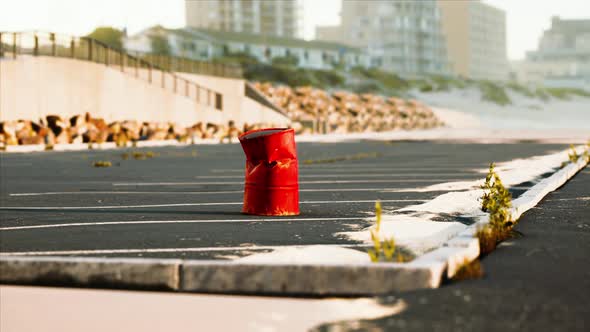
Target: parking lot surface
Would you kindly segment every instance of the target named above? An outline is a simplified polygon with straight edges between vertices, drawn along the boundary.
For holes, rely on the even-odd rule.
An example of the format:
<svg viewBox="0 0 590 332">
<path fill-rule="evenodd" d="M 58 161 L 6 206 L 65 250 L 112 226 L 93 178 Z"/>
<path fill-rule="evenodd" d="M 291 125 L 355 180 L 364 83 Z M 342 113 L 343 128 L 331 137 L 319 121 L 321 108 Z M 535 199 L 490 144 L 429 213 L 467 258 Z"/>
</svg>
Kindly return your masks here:
<svg viewBox="0 0 590 332">
<path fill-rule="evenodd" d="M 482 144 L 415 142 L 343 142 L 339 143 L 299 143 L 298 147 L 301 215 L 294 217 L 259 217 L 241 214 L 245 158 L 239 144 L 64 152 L 50 152 L 1 155 L 0 214 L 0 254 L 112 257 L 153 257 L 207 259 L 228 259 L 268 250 L 275 246 L 320 244 L 335 245 L 354 245 L 358 243 L 334 234 L 368 225 L 366 218 L 373 216 L 375 200 L 381 200 L 385 212 L 421 203 L 440 195 L 440 191 L 415 191 L 419 188 L 441 183 L 482 179 L 490 161 L 498 162 L 544 154 L 565 149 L 564 145 L 526 143 L 506 144 Z M 110 161 L 113 166 L 102 168 L 92 166 L 96 161 Z M 511 189 L 515 196 L 527 189 L 528 183 Z"/>
</svg>

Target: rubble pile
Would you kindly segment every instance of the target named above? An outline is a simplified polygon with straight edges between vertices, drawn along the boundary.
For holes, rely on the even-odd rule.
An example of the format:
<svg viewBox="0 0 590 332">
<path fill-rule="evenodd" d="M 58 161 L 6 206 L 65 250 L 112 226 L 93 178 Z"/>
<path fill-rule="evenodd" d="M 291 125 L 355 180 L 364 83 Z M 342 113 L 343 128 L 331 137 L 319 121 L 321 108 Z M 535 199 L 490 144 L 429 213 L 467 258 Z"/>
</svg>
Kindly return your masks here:
<svg viewBox="0 0 590 332">
<path fill-rule="evenodd" d="M 433 128 L 443 125 L 436 117 L 430 108 L 415 100 L 408 100 L 392 97 L 386 98 L 371 94 L 358 94 L 342 91 L 335 92 L 330 94 L 322 90 L 310 87 L 304 87 L 292 88 L 284 86 L 274 86 L 269 83 L 255 83 L 254 86 L 276 104 L 284 109 L 292 120 L 297 133 L 342 133 L 386 131 L 400 129 L 408 130 Z"/>
<path fill-rule="evenodd" d="M 66 119 L 56 115 L 49 115 L 36 122 L 28 120 L 21 120 L 0 122 L 0 146 L 15 145 L 43 144 L 50 147 L 56 144 L 87 143 L 94 143 L 115 142 L 117 146 L 126 146 L 138 141 L 153 140 L 177 140 L 181 142 L 192 142 L 204 139 L 213 139 L 221 141 L 236 141 L 238 136 L 245 131 L 264 127 L 270 124 L 246 125 L 239 129 L 232 120 L 226 125 L 221 125 L 200 122 L 186 128 L 170 123 L 142 122 L 130 120 L 107 123 L 104 119 L 92 117 L 88 112 L 84 115 L 76 115 Z"/>
</svg>

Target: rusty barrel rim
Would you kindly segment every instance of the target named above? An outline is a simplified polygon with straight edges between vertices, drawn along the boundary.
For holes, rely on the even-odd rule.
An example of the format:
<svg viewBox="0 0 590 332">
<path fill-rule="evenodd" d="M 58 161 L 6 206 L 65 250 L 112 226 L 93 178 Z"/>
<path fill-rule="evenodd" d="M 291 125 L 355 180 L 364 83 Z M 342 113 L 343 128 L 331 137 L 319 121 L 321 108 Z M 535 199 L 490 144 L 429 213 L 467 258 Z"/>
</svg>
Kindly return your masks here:
<svg viewBox="0 0 590 332">
<path fill-rule="evenodd" d="M 294 134 L 294 129 L 292 128 L 264 128 L 260 129 L 256 129 L 248 131 L 237 137 L 241 141 L 250 140 L 265 137 L 265 138 L 271 136 L 283 134 L 291 132 Z M 246 137 L 253 134 L 261 132 L 265 132 L 263 131 L 267 131 L 271 132 L 265 135 L 259 135 L 252 137 Z"/>
</svg>

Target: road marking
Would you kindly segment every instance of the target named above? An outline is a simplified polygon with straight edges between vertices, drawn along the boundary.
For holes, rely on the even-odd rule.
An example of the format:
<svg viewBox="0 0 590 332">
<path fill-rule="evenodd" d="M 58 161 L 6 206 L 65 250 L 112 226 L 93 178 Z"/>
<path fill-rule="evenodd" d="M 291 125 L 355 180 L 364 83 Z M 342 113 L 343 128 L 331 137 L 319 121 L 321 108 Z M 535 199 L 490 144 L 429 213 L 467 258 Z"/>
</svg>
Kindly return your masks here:
<svg viewBox="0 0 590 332">
<path fill-rule="evenodd" d="M 467 168 L 463 165 L 458 166 L 454 167 L 374 167 L 375 165 L 362 165 L 358 167 L 359 170 L 384 171 L 406 171 L 404 170 L 415 171 L 422 170 L 426 171 L 449 170 L 466 171 L 473 172 L 477 172 L 481 169 L 474 169 L 473 166 L 467 166 Z M 302 173 L 313 171 L 348 172 L 353 171 L 353 167 L 343 167 L 339 166 L 337 167 L 301 167 L 299 168 Z M 218 169 L 209 171 L 212 173 L 244 173 L 244 169 Z M 355 166 L 354 164 L 349 166 Z"/>
<path fill-rule="evenodd" d="M 242 205 L 244 202 L 202 202 L 200 203 L 184 203 L 162 204 L 138 205 L 122 205 L 118 206 L 114 205 L 104 206 L 86 206 L 54 207 L 49 206 L 45 207 L 9 207 L 1 206 L 0 210 L 76 210 L 99 209 L 115 209 L 138 208 L 170 207 L 195 206 L 213 206 L 236 205 Z M 300 204 L 340 204 L 363 203 L 373 203 L 377 200 L 344 200 L 340 201 L 328 200 L 323 201 L 300 201 Z M 407 199 L 394 199 L 392 200 L 379 200 L 384 203 L 393 202 L 424 202 L 427 200 Z"/>
<path fill-rule="evenodd" d="M 383 180 L 327 180 L 299 181 L 299 184 L 344 184 L 367 183 L 410 183 L 408 182 L 427 183 L 446 182 L 453 181 L 463 181 L 466 179 L 427 179 L 429 180 L 421 179 L 408 179 L 404 180 L 400 179 L 385 179 Z M 237 182 L 220 182 L 217 181 L 213 182 L 129 182 L 113 183 L 112 186 L 175 186 L 198 185 L 243 185 L 243 181 Z"/>
<path fill-rule="evenodd" d="M 58 192 L 47 192 L 25 193 L 12 193 L 8 196 L 15 197 L 38 196 L 61 195 L 99 194 L 114 195 L 141 195 L 145 194 L 149 195 L 162 194 L 180 195 L 193 194 L 197 195 L 202 194 L 212 195 L 215 194 L 243 194 L 244 190 L 237 190 L 233 191 L 80 191 Z M 371 192 L 391 194 L 388 190 L 393 190 L 396 188 L 320 188 L 316 189 L 299 189 L 300 192 Z M 400 188 L 405 191 L 412 191 L 413 188 Z"/>
<path fill-rule="evenodd" d="M 456 176 L 460 174 L 455 173 L 447 173 L 427 174 L 423 173 L 419 174 L 396 174 L 388 173 L 368 174 L 350 173 L 348 174 L 300 174 L 299 177 L 302 178 L 338 178 L 342 177 L 346 178 L 353 177 L 415 177 L 447 176 Z M 195 178 L 214 179 L 243 179 L 245 175 L 208 175 L 204 176 L 195 176 Z M 479 176 L 479 174 L 465 174 L 468 175 L 475 176 Z"/>
<path fill-rule="evenodd" d="M 544 200 L 547 201 L 570 201 L 577 200 L 586 201 L 590 201 L 590 197 L 586 196 L 581 196 L 583 197 L 564 198 L 550 199 Z"/>
<path fill-rule="evenodd" d="M 31 196 L 58 195 L 68 195 L 91 194 L 153 194 L 215 194 L 231 194 L 238 193 L 243 194 L 244 190 L 237 190 L 233 191 L 169 191 L 81 191 L 59 192 L 48 192 L 26 193 L 12 193 L 8 195 L 14 197 Z"/>
<path fill-rule="evenodd" d="M 225 247 L 200 247 L 178 248 L 125 249 L 107 249 L 85 250 L 74 250 L 52 251 L 36 251 L 14 252 L 1 252 L 0 256 L 34 256 L 57 255 L 84 255 L 117 254 L 140 253 L 162 253 L 193 252 L 224 251 L 258 250 L 270 250 L 280 248 L 313 246 L 313 244 L 309 244 L 307 245 L 295 245 L 273 246 L 259 246 Z M 324 244 L 321 246 L 346 247 L 354 247 L 357 245 L 343 244 Z"/>
<path fill-rule="evenodd" d="M 51 224 L 24 226 L 4 227 L 0 228 L 0 231 L 8 231 L 32 229 L 55 228 L 89 226 L 127 225 L 140 224 L 175 224 L 208 223 L 233 223 L 240 222 L 244 223 L 261 222 L 270 222 L 313 221 L 335 221 L 358 220 L 363 220 L 363 217 L 337 217 L 333 218 L 273 218 L 251 219 L 217 219 L 195 220 L 160 220 L 148 221 L 144 220 L 138 221 L 125 221 L 103 222 L 83 222 L 73 223 Z"/>
</svg>

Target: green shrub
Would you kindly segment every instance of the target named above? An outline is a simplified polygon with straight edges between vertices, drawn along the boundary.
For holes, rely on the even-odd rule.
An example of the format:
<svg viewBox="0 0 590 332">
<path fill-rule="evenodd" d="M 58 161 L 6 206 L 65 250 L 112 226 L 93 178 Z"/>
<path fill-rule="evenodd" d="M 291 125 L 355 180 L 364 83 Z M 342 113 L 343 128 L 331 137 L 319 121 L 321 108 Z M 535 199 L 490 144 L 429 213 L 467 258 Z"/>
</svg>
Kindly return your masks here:
<svg viewBox="0 0 590 332">
<path fill-rule="evenodd" d="M 490 101 L 499 105 L 503 106 L 513 103 L 509 97 L 506 93 L 503 87 L 499 86 L 499 85 L 489 81 L 483 81 L 479 83 L 479 88 L 482 94 L 482 100 Z"/>
<path fill-rule="evenodd" d="M 550 95 L 547 93 L 546 89 L 539 88 L 535 90 L 535 97 L 536 97 L 544 101 L 548 101 L 550 99 Z"/>
<path fill-rule="evenodd" d="M 374 68 L 368 68 L 356 67 L 351 70 L 352 74 L 358 77 L 373 80 L 377 82 L 387 89 L 402 90 L 406 90 L 411 88 L 409 81 L 402 78 L 396 74 L 384 71 Z"/>
<path fill-rule="evenodd" d="M 254 64 L 244 65 L 244 77 L 249 80 L 255 81 L 279 83 L 287 85 L 291 87 L 306 86 L 311 86 L 321 88 L 342 86 L 345 82 L 345 78 L 335 71 L 329 70 L 314 70 L 282 65 Z"/>
<path fill-rule="evenodd" d="M 359 84 L 352 86 L 352 90 L 353 92 L 358 94 L 371 93 L 377 93 L 381 91 L 380 87 L 376 82 L 372 81 L 366 81 Z"/>
<path fill-rule="evenodd" d="M 567 100 L 572 96 L 590 97 L 590 92 L 581 89 L 573 88 L 547 88 L 546 90 L 548 94 L 549 94 L 553 97 L 558 99 Z"/>
<path fill-rule="evenodd" d="M 463 79 L 459 79 L 451 77 L 442 76 L 438 75 L 435 75 L 430 77 L 430 78 L 433 83 L 434 89 L 437 91 L 448 91 L 452 88 L 463 89 L 467 87 L 467 83 Z"/>
<path fill-rule="evenodd" d="M 291 56 L 287 56 L 273 57 L 271 61 L 272 65 L 287 66 L 297 66 L 299 62 L 298 58 L 294 56 L 290 55 Z"/>
<path fill-rule="evenodd" d="M 432 85 L 428 83 L 425 82 L 420 85 L 419 90 L 422 92 L 430 92 L 434 91 L 434 89 Z"/>
<path fill-rule="evenodd" d="M 227 64 L 231 64 L 243 66 L 257 64 L 260 62 L 255 57 L 244 52 L 238 52 L 234 53 L 230 53 L 226 55 L 214 58 L 212 63 Z"/>
<path fill-rule="evenodd" d="M 525 96 L 530 97 L 535 97 L 536 95 L 536 91 L 534 92 L 530 90 L 526 87 L 518 84 L 519 83 L 513 82 L 511 82 L 507 84 L 507 86 L 508 88 Z"/>
</svg>

